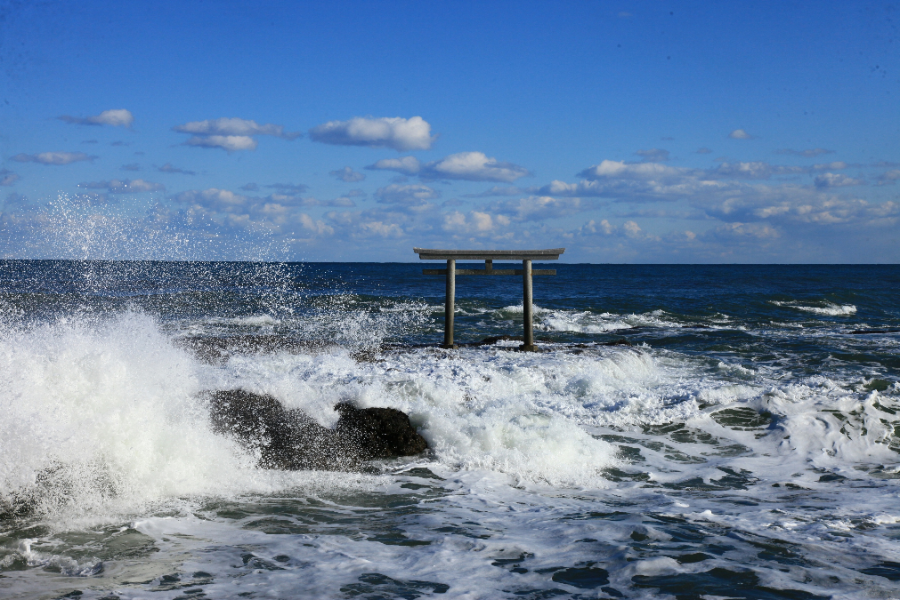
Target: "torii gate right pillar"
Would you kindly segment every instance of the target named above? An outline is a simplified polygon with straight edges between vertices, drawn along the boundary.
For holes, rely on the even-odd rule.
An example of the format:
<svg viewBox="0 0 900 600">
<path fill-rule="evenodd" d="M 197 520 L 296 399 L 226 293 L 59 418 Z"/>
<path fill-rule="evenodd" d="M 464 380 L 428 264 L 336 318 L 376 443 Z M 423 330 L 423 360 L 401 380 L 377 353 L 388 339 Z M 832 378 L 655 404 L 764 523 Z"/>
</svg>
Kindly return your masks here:
<svg viewBox="0 0 900 600">
<path fill-rule="evenodd" d="M 533 332 L 533 307 L 532 284 L 532 260 L 523 260 L 523 315 L 524 341 L 521 347 L 522 351 L 535 351 Z"/>
</svg>

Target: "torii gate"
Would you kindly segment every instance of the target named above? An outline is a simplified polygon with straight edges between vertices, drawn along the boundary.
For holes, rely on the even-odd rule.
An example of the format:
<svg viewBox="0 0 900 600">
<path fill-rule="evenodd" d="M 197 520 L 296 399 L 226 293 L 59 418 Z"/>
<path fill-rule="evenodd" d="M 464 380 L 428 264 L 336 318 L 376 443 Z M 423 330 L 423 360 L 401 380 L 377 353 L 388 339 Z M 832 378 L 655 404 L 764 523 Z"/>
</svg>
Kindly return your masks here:
<svg viewBox="0 0 900 600">
<path fill-rule="evenodd" d="M 446 275 L 445 326 L 444 339 L 441 348 L 457 348 L 454 340 L 455 275 L 523 275 L 523 304 L 524 342 L 520 349 L 526 351 L 535 351 L 533 333 L 532 275 L 556 275 L 556 269 L 532 269 L 532 260 L 558 260 L 560 254 L 564 253 L 564 248 L 538 250 L 447 250 L 414 248 L 414 252 L 418 254 L 421 260 L 447 260 L 447 269 L 423 269 L 423 275 Z M 493 260 L 522 260 L 523 269 L 493 269 Z M 485 269 L 456 269 L 456 260 L 485 260 Z"/>
</svg>

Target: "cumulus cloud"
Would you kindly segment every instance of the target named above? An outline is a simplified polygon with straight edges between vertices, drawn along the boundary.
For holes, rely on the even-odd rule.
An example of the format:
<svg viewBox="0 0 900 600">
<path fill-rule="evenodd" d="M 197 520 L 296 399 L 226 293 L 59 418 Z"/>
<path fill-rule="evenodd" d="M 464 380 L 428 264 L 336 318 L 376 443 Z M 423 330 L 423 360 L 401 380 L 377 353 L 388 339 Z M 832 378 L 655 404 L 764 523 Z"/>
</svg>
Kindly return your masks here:
<svg viewBox="0 0 900 600">
<path fill-rule="evenodd" d="M 209 188 L 205 190 L 190 190 L 176 194 L 170 198 L 176 202 L 186 204 L 193 204 L 216 210 L 225 211 L 233 210 L 238 207 L 243 207 L 248 205 L 250 200 L 247 196 L 236 194 L 228 190 L 216 188 Z"/>
<path fill-rule="evenodd" d="M 534 192 L 538 188 L 524 188 L 516 186 L 492 186 L 491 188 L 477 194 L 468 194 L 464 197 L 471 198 L 484 198 L 493 197 L 512 196 L 524 194 L 528 194 Z"/>
<path fill-rule="evenodd" d="M 852 178 L 842 174 L 830 173 L 824 173 L 824 174 L 817 176 L 814 181 L 815 186 L 820 189 L 861 185 L 865 183 L 861 180 Z"/>
<path fill-rule="evenodd" d="M 109 181 L 86 182 L 78 184 L 78 186 L 87 189 L 101 189 L 114 194 L 138 193 L 149 192 L 165 191 L 164 185 L 157 183 L 146 181 L 142 179 L 124 180 L 113 179 Z"/>
<path fill-rule="evenodd" d="M 15 173 L 5 169 L 0 169 L 0 186 L 10 186 L 14 184 L 20 177 Z"/>
<path fill-rule="evenodd" d="M 623 229 L 629 237 L 636 237 L 640 235 L 642 231 L 639 225 L 634 221 L 629 220 L 622 225 Z"/>
<path fill-rule="evenodd" d="M 809 171 L 802 167 L 774 165 L 761 161 L 751 161 L 749 162 L 740 162 L 732 163 L 724 162 L 711 172 L 717 176 L 724 177 L 750 179 L 767 179 L 774 175 L 802 174 Z"/>
<path fill-rule="evenodd" d="M 344 168 L 330 172 L 331 175 L 344 182 L 358 182 L 365 179 L 365 174 L 354 171 L 351 167 L 345 166 Z"/>
<path fill-rule="evenodd" d="M 250 150 L 255 150 L 259 143 L 253 138 L 248 136 L 229 135 L 227 136 L 219 135 L 212 135 L 208 136 L 193 136 L 186 141 L 185 145 L 191 146 L 213 148 L 221 148 L 227 151 Z"/>
<path fill-rule="evenodd" d="M 440 192 L 424 185 L 404 185 L 392 184 L 377 190 L 376 195 L 379 203 L 398 204 L 412 206 L 425 204 L 428 200 L 440 198 Z"/>
<path fill-rule="evenodd" d="M 764 178 L 771 174 L 796 173 L 811 174 L 817 171 L 809 168 L 779 167 L 762 163 L 745 163 L 725 164 L 725 168 L 708 170 L 680 168 L 654 163 L 629 163 L 606 160 L 579 173 L 585 179 L 574 184 L 556 180 L 541 188 L 541 195 L 556 197 L 605 197 L 621 203 L 685 202 L 696 212 L 688 218 L 710 218 L 732 223 L 748 223 L 768 221 L 773 225 L 822 225 L 894 223 L 900 213 L 900 204 L 894 202 L 870 203 L 862 199 L 841 197 L 828 192 L 833 189 L 864 183 L 836 173 L 822 174 L 812 186 L 795 183 L 762 184 L 743 180 Z"/>
<path fill-rule="evenodd" d="M 473 234 L 485 234 L 492 233 L 498 228 L 508 226 L 510 222 L 509 218 L 503 215 L 492 215 L 486 212 L 472 210 L 467 215 L 457 211 L 450 212 L 443 215 L 442 229 L 448 233 L 472 235 Z"/>
<path fill-rule="evenodd" d="M 158 172 L 174 174 L 197 175 L 194 171 L 182 169 L 174 166 L 168 162 L 163 165 L 159 167 L 156 167 Z"/>
<path fill-rule="evenodd" d="M 754 136 L 748 134 L 745 130 L 741 129 L 735 129 L 727 136 L 732 139 L 736 139 L 745 140 L 754 139 Z"/>
<path fill-rule="evenodd" d="M 883 185 L 892 184 L 899 180 L 900 180 L 900 169 L 892 169 L 880 175 L 878 179 L 878 184 Z"/>
<path fill-rule="evenodd" d="M 103 125 L 130 127 L 134 123 L 134 118 L 131 112 L 125 109 L 112 109 L 103 111 L 99 115 L 82 118 L 65 115 L 58 117 L 58 119 L 71 124 L 88 125 L 98 126 Z"/>
<path fill-rule="evenodd" d="M 402 173 L 406 175 L 416 175 L 421 171 L 422 165 L 419 160 L 412 156 L 408 156 L 400 158 L 384 159 L 378 161 L 372 165 L 367 166 L 366 169 L 373 170 L 389 170 Z"/>
<path fill-rule="evenodd" d="M 826 154 L 833 154 L 835 151 L 821 148 L 816 148 L 812 149 L 799 150 L 785 149 L 776 150 L 776 154 L 797 156 L 810 158 Z"/>
<path fill-rule="evenodd" d="M 46 152 L 30 155 L 21 153 L 14 156 L 10 159 L 19 162 L 34 162 L 46 165 L 62 166 L 81 161 L 92 161 L 98 158 L 97 156 L 89 155 L 79 152 Z"/>
<path fill-rule="evenodd" d="M 612 235 L 615 228 L 611 225 L 607 219 L 602 219 L 599 224 L 593 219 L 584 224 L 581 229 L 581 232 L 587 234 L 595 234 Z"/>
<path fill-rule="evenodd" d="M 328 144 L 362 146 L 375 148 L 384 147 L 399 151 L 416 150 L 429 150 L 437 137 L 430 134 L 431 125 L 417 115 L 408 119 L 397 117 L 358 117 L 345 121 L 329 121 L 310 130 L 310 138 L 314 141 Z"/>
<path fill-rule="evenodd" d="M 246 191 L 257 191 L 260 189 L 258 185 L 254 182 L 250 182 L 240 187 L 241 190 Z"/>
<path fill-rule="evenodd" d="M 380 160 L 366 168 L 373 169 L 393 170 L 408 175 L 417 175 L 424 179 L 449 179 L 458 180 L 510 182 L 531 174 L 528 170 L 515 164 L 498 161 L 480 152 L 463 152 L 450 155 L 440 160 L 423 164 L 413 157 Z"/>
<path fill-rule="evenodd" d="M 284 126 L 272 124 L 258 124 L 257 121 L 238 118 L 221 118 L 190 122 L 173 127 L 174 131 L 193 135 L 185 143 L 184 145 L 213 148 L 221 148 L 228 151 L 255 150 L 259 142 L 252 136 L 267 135 L 289 140 L 295 139 L 303 135 L 298 132 L 286 132 Z"/>
<path fill-rule="evenodd" d="M 443 159 L 427 164 L 423 170 L 425 176 L 433 178 L 458 179 L 476 181 L 492 181 L 511 182 L 530 174 L 528 170 L 511 163 L 497 161 L 495 158 L 490 158 L 480 152 L 464 152 L 453 154 Z"/>
<path fill-rule="evenodd" d="M 558 198 L 547 196 L 533 196 L 525 198 L 496 202 L 489 207 L 492 212 L 508 216 L 515 222 L 532 221 L 542 221 L 569 216 L 588 208 L 593 208 L 593 204 L 589 206 L 579 198 Z"/>
<path fill-rule="evenodd" d="M 670 155 L 669 151 L 663 149 L 654 148 L 647 150 L 638 150 L 635 154 L 641 157 L 645 162 L 664 162 L 669 160 Z"/>
<path fill-rule="evenodd" d="M 595 181 L 601 181 L 613 179 L 660 180 L 669 180 L 682 177 L 688 173 L 687 169 L 676 168 L 656 163 L 628 163 L 621 161 L 604 160 L 600 163 L 581 171 L 578 176 Z"/>
<path fill-rule="evenodd" d="M 207 136 L 244 136 L 267 135 L 292 140 L 302 136 L 301 132 L 286 132 L 282 125 L 268 124 L 259 125 L 256 121 L 237 118 L 220 118 L 199 121 L 195 121 L 173 127 L 174 131 L 187 134 Z"/>
</svg>

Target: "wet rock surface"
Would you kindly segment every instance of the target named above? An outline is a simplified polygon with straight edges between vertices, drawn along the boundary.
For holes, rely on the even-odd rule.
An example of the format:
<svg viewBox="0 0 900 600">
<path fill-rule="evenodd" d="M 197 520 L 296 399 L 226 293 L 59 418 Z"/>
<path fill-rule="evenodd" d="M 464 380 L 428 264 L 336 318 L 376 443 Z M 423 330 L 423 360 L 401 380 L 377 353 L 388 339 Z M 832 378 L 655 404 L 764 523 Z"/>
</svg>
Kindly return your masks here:
<svg viewBox="0 0 900 600">
<path fill-rule="evenodd" d="M 350 470 L 358 468 L 367 460 L 392 458 L 419 454 L 427 449 L 427 443 L 411 424 L 407 415 L 401 411 L 390 408 L 358 408 L 348 403 L 341 403 L 335 407 L 341 416 L 333 429 L 321 426 L 300 410 L 287 408 L 272 396 L 255 394 L 241 389 L 210 392 L 208 400 L 212 424 L 216 432 L 233 437 L 259 453 L 260 467 L 283 470 Z"/>
</svg>

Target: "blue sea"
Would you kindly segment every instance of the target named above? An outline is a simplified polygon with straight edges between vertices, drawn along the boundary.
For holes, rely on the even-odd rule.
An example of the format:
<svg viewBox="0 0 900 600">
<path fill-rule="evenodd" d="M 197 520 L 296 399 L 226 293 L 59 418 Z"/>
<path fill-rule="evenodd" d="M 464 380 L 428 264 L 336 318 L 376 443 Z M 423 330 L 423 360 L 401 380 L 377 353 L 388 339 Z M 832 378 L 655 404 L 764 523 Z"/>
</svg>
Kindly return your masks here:
<svg viewBox="0 0 900 600">
<path fill-rule="evenodd" d="M 558 275 L 534 277 L 534 326 L 539 352 L 519 352 L 523 310 L 520 277 L 457 277 L 456 350 L 442 349 L 444 279 L 421 274 L 428 263 L 258 263 L 46 261 L 0 261 L 0 597 L 103 599 L 359 598 L 644 598 L 715 599 L 900 598 L 900 266 L 714 266 L 546 264 Z M 335 425 L 337 402 L 404 410 L 431 447 L 425 455 L 371 463 L 358 472 L 283 472 L 258 468 L 254 450 L 212 430 L 204 392 L 236 389 L 269 395 L 327 426 Z"/>
</svg>

